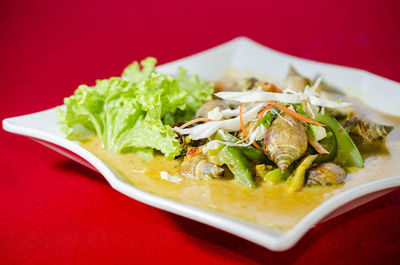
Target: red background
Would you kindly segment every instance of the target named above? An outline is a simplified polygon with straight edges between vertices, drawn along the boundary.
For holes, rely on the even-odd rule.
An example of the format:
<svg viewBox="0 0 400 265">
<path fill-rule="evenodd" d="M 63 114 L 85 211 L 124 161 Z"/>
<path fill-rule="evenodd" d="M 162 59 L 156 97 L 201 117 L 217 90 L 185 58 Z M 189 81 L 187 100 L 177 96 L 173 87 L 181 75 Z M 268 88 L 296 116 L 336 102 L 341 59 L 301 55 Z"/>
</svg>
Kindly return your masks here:
<svg viewBox="0 0 400 265">
<path fill-rule="evenodd" d="M 81 83 L 92 83 L 96 79 L 120 74 L 123 68 L 131 61 L 153 55 L 162 63 L 192 54 L 242 35 L 247 36 L 274 49 L 305 58 L 365 69 L 400 82 L 400 26 L 398 14 L 400 6 L 396 1 L 210 1 L 112 1 L 48 1 L 0 1 L 0 119 L 46 109 L 61 103 Z M 207 226 L 139 203 L 113 190 L 101 176 L 26 138 L 0 131 L 0 157 L 1 161 L 0 190 L 0 264 L 95 264 L 100 263 L 175 264 L 396 264 L 400 259 L 400 190 L 396 191 L 314 228 L 294 248 L 282 253 L 275 253 L 226 233 Z"/>
</svg>

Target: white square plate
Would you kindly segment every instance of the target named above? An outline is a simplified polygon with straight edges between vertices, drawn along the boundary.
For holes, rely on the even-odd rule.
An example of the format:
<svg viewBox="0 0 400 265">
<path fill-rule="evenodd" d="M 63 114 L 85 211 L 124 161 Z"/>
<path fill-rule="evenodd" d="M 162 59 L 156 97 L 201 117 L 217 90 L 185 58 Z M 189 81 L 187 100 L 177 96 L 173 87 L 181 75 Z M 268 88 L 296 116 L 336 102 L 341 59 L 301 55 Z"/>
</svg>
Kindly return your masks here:
<svg viewBox="0 0 400 265">
<path fill-rule="evenodd" d="M 362 204 L 385 194 L 400 186 L 400 176 L 379 180 L 361 185 L 334 196 L 323 203 L 308 214 L 292 229 L 285 231 L 266 227 L 225 215 L 216 213 L 155 195 L 137 188 L 129 184 L 126 179 L 111 168 L 97 157 L 76 143 L 67 139 L 59 130 L 56 117 L 55 108 L 49 110 L 3 120 L 3 128 L 10 132 L 30 137 L 83 164 L 97 170 L 103 175 L 113 188 L 134 199 L 155 207 L 201 222 L 226 231 L 273 250 L 280 251 L 291 247 L 311 228 L 317 223 L 336 216 Z M 202 79 L 215 80 L 221 77 L 226 69 L 232 66 L 266 73 L 283 78 L 290 64 L 301 70 L 307 76 L 314 76 L 322 73 L 325 81 L 338 87 L 346 89 L 346 94 L 357 97 L 368 105 L 376 107 L 382 112 L 400 116 L 400 105 L 397 101 L 400 97 L 400 84 L 364 71 L 351 68 L 310 61 L 283 54 L 270 49 L 244 37 L 240 37 L 216 47 L 202 52 L 158 67 L 157 71 L 175 75 L 177 67 L 181 66 L 198 74 Z"/>
</svg>

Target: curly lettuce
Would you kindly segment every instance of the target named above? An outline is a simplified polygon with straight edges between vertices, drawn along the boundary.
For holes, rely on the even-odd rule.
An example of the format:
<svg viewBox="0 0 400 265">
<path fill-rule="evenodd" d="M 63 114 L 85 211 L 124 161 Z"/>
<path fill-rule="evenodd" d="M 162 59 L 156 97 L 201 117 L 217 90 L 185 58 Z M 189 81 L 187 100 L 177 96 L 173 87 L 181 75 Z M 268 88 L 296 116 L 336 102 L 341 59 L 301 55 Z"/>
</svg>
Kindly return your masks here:
<svg viewBox="0 0 400 265">
<path fill-rule="evenodd" d="M 157 60 L 150 57 L 141 62 L 141 67 L 136 61 L 123 70 L 122 77 L 114 77 L 103 80 L 97 80 L 94 86 L 80 85 L 73 95 L 64 99 L 65 109 L 57 108 L 57 115 L 61 130 L 68 139 L 82 141 L 87 139 L 96 134 L 101 141 L 103 147 L 115 153 L 134 152 L 149 155 L 155 149 L 163 153 L 167 159 L 171 159 L 180 154 L 182 147 L 170 124 L 192 118 L 196 110 L 205 100 L 211 96 L 213 89 L 212 85 L 207 85 L 195 75 L 188 77 L 185 69 L 180 69 L 176 78 L 163 74 L 157 73 L 153 70 Z"/>
<path fill-rule="evenodd" d="M 206 100 L 210 98 L 214 90 L 213 84 L 207 84 L 202 80 L 200 80 L 198 76 L 194 74 L 188 77 L 186 69 L 180 67 L 177 74 L 176 78 L 181 84 L 181 89 L 187 93 L 185 100 L 185 104 L 186 106 L 183 112 L 179 111 L 176 113 L 175 118 L 178 121 L 182 121 L 191 119 L 199 108 Z"/>
</svg>

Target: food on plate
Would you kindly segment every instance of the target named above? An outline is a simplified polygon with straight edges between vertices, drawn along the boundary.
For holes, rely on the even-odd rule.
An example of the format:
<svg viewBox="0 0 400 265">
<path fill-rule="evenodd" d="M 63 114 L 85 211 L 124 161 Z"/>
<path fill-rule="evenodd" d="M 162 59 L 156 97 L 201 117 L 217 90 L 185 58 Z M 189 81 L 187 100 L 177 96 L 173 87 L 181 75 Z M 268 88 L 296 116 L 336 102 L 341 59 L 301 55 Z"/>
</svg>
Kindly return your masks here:
<svg viewBox="0 0 400 265">
<path fill-rule="evenodd" d="M 275 118 L 267 130 L 264 136 L 264 142 L 263 149 L 268 158 L 284 173 L 290 165 L 304 155 L 307 149 L 308 140 L 307 139 L 306 129 L 300 121 L 287 113 L 283 113 Z"/>
<path fill-rule="evenodd" d="M 167 158 L 172 159 L 180 155 L 182 148 L 177 136 L 173 129 L 172 124 L 192 118 L 197 110 L 212 93 L 212 85 L 207 85 L 195 75 L 187 77 L 185 70 L 181 68 L 175 78 L 162 74 L 153 72 L 156 61 L 153 57 L 142 61 L 142 70 L 137 62 L 133 63 L 124 70 L 121 77 L 113 77 L 109 79 L 97 80 L 95 86 L 80 85 L 73 95 L 65 99 L 66 110 L 58 110 L 58 118 L 62 131 L 66 134 L 68 139 L 79 140 L 84 140 L 95 134 L 100 138 L 103 146 L 108 150 L 115 153 L 130 152 L 144 153 L 151 156 L 154 150 L 162 152 Z"/>
<path fill-rule="evenodd" d="M 345 179 L 347 174 L 345 170 L 346 169 L 344 169 L 338 165 L 330 162 L 326 162 L 319 165 L 311 169 L 310 169 L 307 181 L 308 184 L 329 185 L 335 185 L 343 183 Z"/>
<path fill-rule="evenodd" d="M 385 149 L 385 138 L 393 133 L 397 138 L 396 119 L 388 118 L 390 123 L 379 123 L 368 120 L 357 112 L 360 104 L 353 104 L 347 99 L 337 99 L 332 95 L 324 93 L 322 78 L 311 79 L 301 75 L 298 70 L 290 66 L 288 74 L 283 80 L 272 81 L 253 76 L 237 79 L 233 76 L 213 82 L 201 80 L 196 74 L 188 74 L 185 69 L 179 68 L 175 77 L 155 71 L 156 60 L 150 57 L 140 63 L 136 62 L 126 67 L 121 76 L 97 81 L 94 86 L 80 85 L 72 96 L 65 98 L 65 105 L 57 110 L 59 124 L 69 140 L 76 140 L 122 174 L 134 185 L 150 192 L 266 225 L 282 228 L 290 228 L 311 210 L 337 191 L 368 181 L 366 168 L 378 173 L 376 165 L 381 159 L 390 164 L 391 159 L 382 158 L 380 152 Z M 399 142 L 395 140 L 392 144 L 396 151 L 399 147 Z"/>
</svg>

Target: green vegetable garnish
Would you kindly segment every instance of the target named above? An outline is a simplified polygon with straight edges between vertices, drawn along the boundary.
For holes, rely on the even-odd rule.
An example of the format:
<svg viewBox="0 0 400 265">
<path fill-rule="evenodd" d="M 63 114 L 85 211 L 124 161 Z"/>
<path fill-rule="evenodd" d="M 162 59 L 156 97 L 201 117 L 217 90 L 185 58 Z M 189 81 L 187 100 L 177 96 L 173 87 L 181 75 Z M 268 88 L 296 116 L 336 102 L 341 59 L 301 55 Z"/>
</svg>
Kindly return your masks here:
<svg viewBox="0 0 400 265">
<path fill-rule="evenodd" d="M 312 138 L 313 139 L 316 141 L 319 141 L 326 137 L 326 131 L 324 127 L 311 124 L 310 123 L 307 127 L 307 131 Z"/>
<path fill-rule="evenodd" d="M 288 191 L 291 192 L 297 191 L 301 190 L 304 184 L 305 180 L 305 173 L 307 169 L 311 167 L 312 163 L 315 161 L 318 156 L 319 155 L 308 155 L 308 156 L 304 158 L 297 168 L 295 170 L 293 174 L 287 179 Z"/>
<path fill-rule="evenodd" d="M 263 177 L 265 181 L 275 184 L 286 181 L 287 179 L 291 174 L 293 170 L 293 164 L 291 164 L 286 170 L 284 173 L 278 168 L 275 169 L 270 171 L 264 176 Z"/>
<path fill-rule="evenodd" d="M 327 133 L 325 138 L 324 138 L 319 142 L 323 148 L 329 152 L 328 154 L 322 154 L 315 160 L 316 164 L 321 163 L 335 160 L 337 148 L 336 139 L 334 135 L 327 125 L 325 126 Z"/>
<path fill-rule="evenodd" d="M 271 110 L 265 114 L 257 123 L 257 127 L 258 126 L 262 124 L 265 128 L 269 128 L 272 122 L 280 111 L 278 108 L 274 107 Z"/>
<path fill-rule="evenodd" d="M 252 170 L 249 163 L 243 155 L 239 150 L 228 146 L 223 148 L 218 154 L 218 158 L 221 163 L 226 165 L 233 174 L 235 178 L 238 182 L 243 184 L 251 188 L 255 188 L 256 184 L 252 175 Z"/>
<path fill-rule="evenodd" d="M 348 134 L 337 120 L 329 115 L 326 111 L 324 114 L 320 113 L 316 114 L 315 120 L 326 125 L 332 132 L 334 134 L 337 146 L 335 162 L 344 167 L 356 167 L 360 168 L 363 167 L 363 160 L 359 151 L 354 143 Z"/>
<path fill-rule="evenodd" d="M 194 115 L 194 109 L 202 104 L 211 94 L 213 89 L 211 85 L 206 85 L 195 76 L 187 78 L 185 70 L 180 70 L 176 79 L 164 74 L 154 73 L 154 66 L 157 61 L 153 58 L 147 58 L 141 62 L 142 71 L 137 61 L 127 67 L 122 74 L 123 78 L 115 77 L 97 81 L 95 86 L 80 85 L 72 96 L 64 99 L 65 110 L 57 109 L 58 122 L 61 126 L 61 131 L 65 133 L 68 139 L 83 141 L 95 134 L 99 137 L 104 147 L 113 152 L 118 153 L 130 151 L 150 153 L 149 149 L 156 149 L 165 154 L 166 158 L 171 159 L 180 154 L 181 146 L 170 124 L 181 121 L 190 115 Z"/>
<path fill-rule="evenodd" d="M 227 167 L 232 173 L 237 181 L 251 188 L 255 188 L 256 184 L 254 180 L 251 167 L 249 162 L 243 152 L 235 146 L 226 146 L 223 144 L 219 143 L 216 149 L 208 150 L 209 161 L 219 166 L 226 165 Z M 216 134 L 215 139 L 221 141 L 227 141 L 231 142 L 236 137 L 232 138 L 229 136 L 230 134 L 220 129 Z M 244 151 L 250 154 L 258 156 L 255 152 L 248 150 Z M 248 146 L 252 149 L 254 147 Z"/>
<path fill-rule="evenodd" d="M 268 160 L 267 156 L 261 151 L 250 145 L 248 146 L 234 146 L 234 148 L 236 148 L 240 150 L 248 159 L 252 161 L 256 161 L 260 163 L 272 163 L 272 162 Z M 231 134 L 221 129 L 219 130 L 218 130 L 216 134 L 215 139 L 218 140 L 225 142 L 235 143 L 239 141 L 239 139 Z"/>
<path fill-rule="evenodd" d="M 185 102 L 186 106 L 183 112 L 178 110 L 175 118 L 175 122 L 183 121 L 192 119 L 196 112 L 207 99 L 211 99 L 211 96 L 214 90 L 214 86 L 211 84 L 206 85 L 204 81 L 200 80 L 198 76 L 194 74 L 189 77 L 187 76 L 187 72 L 184 68 L 180 67 L 177 74 L 176 78 L 181 84 L 181 89 L 186 92 Z"/>
</svg>

